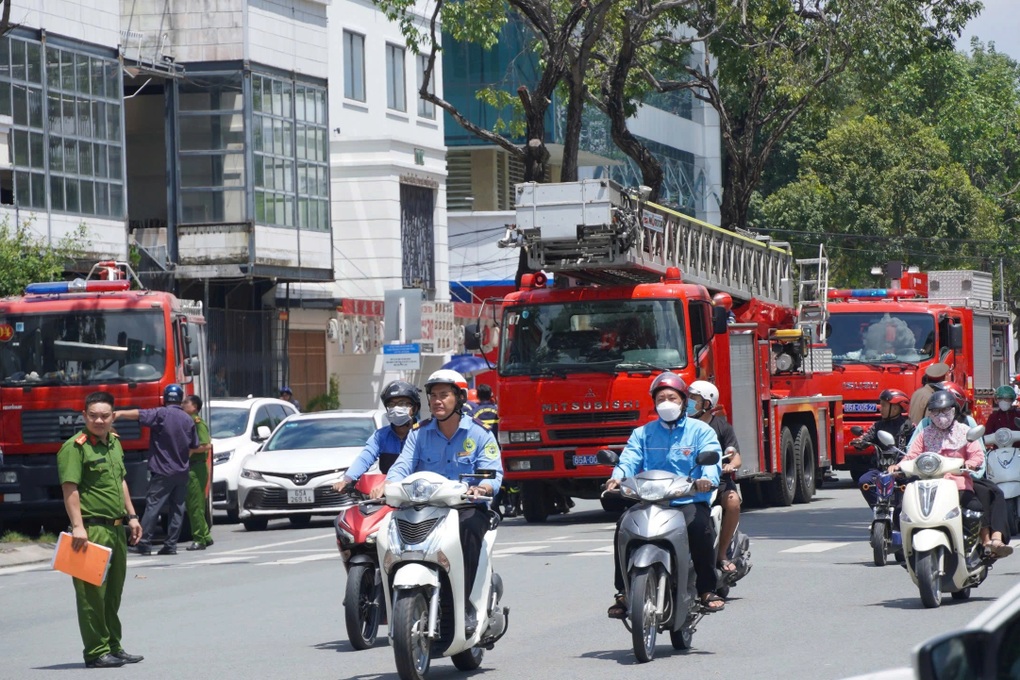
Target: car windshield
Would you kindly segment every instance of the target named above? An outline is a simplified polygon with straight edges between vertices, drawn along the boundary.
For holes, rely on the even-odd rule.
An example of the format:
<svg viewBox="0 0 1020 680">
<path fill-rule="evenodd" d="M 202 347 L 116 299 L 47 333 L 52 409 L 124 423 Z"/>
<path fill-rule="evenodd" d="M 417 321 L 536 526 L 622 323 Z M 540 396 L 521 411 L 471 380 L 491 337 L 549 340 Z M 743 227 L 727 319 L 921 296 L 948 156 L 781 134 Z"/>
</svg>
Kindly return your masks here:
<svg viewBox="0 0 1020 680">
<path fill-rule="evenodd" d="M 210 437 L 222 439 L 240 436 L 245 433 L 250 411 L 246 408 L 217 406 L 210 409 Z"/>
<path fill-rule="evenodd" d="M 166 336 L 163 316 L 160 311 L 106 310 L 69 311 L 26 315 L 18 314 L 0 315 L 0 384 L 7 386 L 42 385 L 93 385 L 113 383 L 158 381 L 163 376 L 166 359 Z"/>
<path fill-rule="evenodd" d="M 611 372 L 640 366 L 673 369 L 687 366 L 687 355 L 682 306 L 677 300 L 638 299 L 576 302 L 562 304 L 522 305 L 510 307 L 505 312 L 501 338 L 500 373 L 504 375 L 561 375 L 582 370 Z"/>
<path fill-rule="evenodd" d="M 281 424 L 265 447 L 266 451 L 348 447 L 362 447 L 377 428 L 372 417 L 345 417 L 343 418 L 302 418 L 290 420 Z"/>
<path fill-rule="evenodd" d="M 920 313 L 858 312 L 839 312 L 830 306 L 827 340 L 834 362 L 842 364 L 875 363 L 883 364 L 908 362 L 913 363 L 932 358 L 935 350 L 935 328 L 933 315 Z"/>
</svg>

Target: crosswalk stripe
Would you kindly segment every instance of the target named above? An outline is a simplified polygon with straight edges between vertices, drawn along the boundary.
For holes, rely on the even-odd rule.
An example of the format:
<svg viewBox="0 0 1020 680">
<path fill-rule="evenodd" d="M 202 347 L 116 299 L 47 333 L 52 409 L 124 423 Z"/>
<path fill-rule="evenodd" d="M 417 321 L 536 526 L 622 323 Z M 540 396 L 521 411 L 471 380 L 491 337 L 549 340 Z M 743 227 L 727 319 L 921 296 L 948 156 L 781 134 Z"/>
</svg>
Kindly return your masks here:
<svg viewBox="0 0 1020 680">
<path fill-rule="evenodd" d="M 339 562 L 340 560 L 339 555 L 334 552 L 325 554 L 311 555 L 267 562 L 255 563 L 262 566 L 271 565 L 291 565 L 309 562 L 326 560 L 331 559 L 335 559 Z"/>
<path fill-rule="evenodd" d="M 849 542 L 818 542 L 816 543 L 810 543 L 779 551 L 782 553 L 819 553 L 849 545 Z"/>
<path fill-rule="evenodd" d="M 506 556 L 531 552 L 546 548 L 548 546 L 542 545 L 531 545 L 529 546 L 511 546 L 513 547 L 495 549 L 493 552 L 493 557 Z"/>
</svg>

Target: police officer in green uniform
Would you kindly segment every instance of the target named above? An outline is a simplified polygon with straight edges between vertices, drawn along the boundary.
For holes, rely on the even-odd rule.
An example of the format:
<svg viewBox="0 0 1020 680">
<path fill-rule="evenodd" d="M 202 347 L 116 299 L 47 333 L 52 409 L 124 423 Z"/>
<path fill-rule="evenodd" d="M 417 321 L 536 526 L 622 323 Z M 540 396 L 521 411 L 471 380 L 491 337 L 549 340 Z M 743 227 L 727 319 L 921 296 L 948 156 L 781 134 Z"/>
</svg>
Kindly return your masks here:
<svg viewBox="0 0 1020 680">
<path fill-rule="evenodd" d="M 143 533 L 125 479 L 124 452 L 116 434 L 112 432 L 114 398 L 109 392 L 94 392 L 85 399 L 85 430 L 65 442 L 57 454 L 58 471 L 66 511 L 70 520 L 73 550 L 84 550 L 90 542 L 111 548 L 112 554 L 104 584 L 96 586 L 75 578 L 73 582 L 76 595 L 78 623 L 84 646 L 83 656 L 87 668 L 117 667 L 142 661 L 143 657 L 126 653 L 121 644 L 122 629 L 118 613 L 126 574 L 127 539 L 122 524 L 128 523 L 131 544 L 137 543 Z"/>
<path fill-rule="evenodd" d="M 199 416 L 202 406 L 202 399 L 196 395 L 188 395 L 182 404 L 183 410 L 194 418 L 199 443 L 199 447 L 190 450 L 189 471 L 186 500 L 186 508 L 190 523 L 193 543 L 186 549 L 190 551 L 203 550 L 214 543 L 206 517 L 208 481 L 209 477 L 208 458 L 211 448 L 211 438 L 208 426 Z"/>
</svg>

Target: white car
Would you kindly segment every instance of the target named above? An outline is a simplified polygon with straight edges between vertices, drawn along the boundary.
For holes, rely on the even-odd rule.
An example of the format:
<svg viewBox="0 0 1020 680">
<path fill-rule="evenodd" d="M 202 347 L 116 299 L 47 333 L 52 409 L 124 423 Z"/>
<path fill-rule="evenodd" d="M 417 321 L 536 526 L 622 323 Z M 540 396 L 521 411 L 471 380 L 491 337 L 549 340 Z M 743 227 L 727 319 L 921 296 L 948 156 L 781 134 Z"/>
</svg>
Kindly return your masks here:
<svg viewBox="0 0 1020 680">
<path fill-rule="evenodd" d="M 962 629 L 934 637 L 920 644 L 913 652 L 913 668 L 901 668 L 855 677 L 847 680 L 953 680 L 1020 679 L 1020 585 L 1015 585 Z"/>
<path fill-rule="evenodd" d="M 241 461 L 260 447 L 267 437 L 259 437 L 258 427 L 266 427 L 271 431 L 288 416 L 299 413 L 291 403 L 275 398 L 248 398 L 243 399 L 215 399 L 210 401 L 210 432 L 213 448 L 212 502 L 215 509 L 226 511 L 230 521 L 238 521 L 238 479 L 241 467 Z"/>
<path fill-rule="evenodd" d="M 334 515 L 347 499 L 332 489 L 332 485 L 341 478 L 376 430 L 387 424 L 384 410 L 337 410 L 291 416 L 282 423 L 258 451 L 243 460 L 238 487 L 239 514 L 246 530 L 265 530 L 270 519 L 287 517 L 295 527 L 307 525 L 313 515 Z"/>
</svg>

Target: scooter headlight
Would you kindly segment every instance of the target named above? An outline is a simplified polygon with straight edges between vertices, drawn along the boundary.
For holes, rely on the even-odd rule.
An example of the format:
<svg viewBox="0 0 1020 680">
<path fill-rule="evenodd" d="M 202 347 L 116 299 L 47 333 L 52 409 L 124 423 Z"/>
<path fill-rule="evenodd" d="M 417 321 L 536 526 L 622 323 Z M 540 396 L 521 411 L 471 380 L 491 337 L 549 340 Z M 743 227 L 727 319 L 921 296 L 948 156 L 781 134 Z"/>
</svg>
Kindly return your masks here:
<svg viewBox="0 0 1020 680">
<path fill-rule="evenodd" d="M 995 445 L 1000 448 L 1005 448 L 1012 445 L 1014 432 L 1008 428 L 1000 428 L 993 434 Z"/>
<path fill-rule="evenodd" d="M 935 475 L 941 466 L 941 462 L 937 454 L 929 453 L 923 453 L 915 460 L 916 469 L 922 474 L 929 477 Z"/>
<path fill-rule="evenodd" d="M 960 507 L 955 507 L 947 513 L 944 519 L 946 521 L 953 519 L 959 516 L 961 512 Z M 902 519 L 902 512 L 901 517 Z"/>
<path fill-rule="evenodd" d="M 429 482 L 423 479 L 418 479 L 411 483 L 403 485 L 406 493 L 411 501 L 423 503 L 428 501 L 436 491 L 440 488 L 440 484 Z"/>
<path fill-rule="evenodd" d="M 912 523 L 912 519 L 910 517 L 905 511 L 901 509 L 900 516 L 900 522 L 903 523 L 908 523 L 906 524 Z"/>
</svg>

